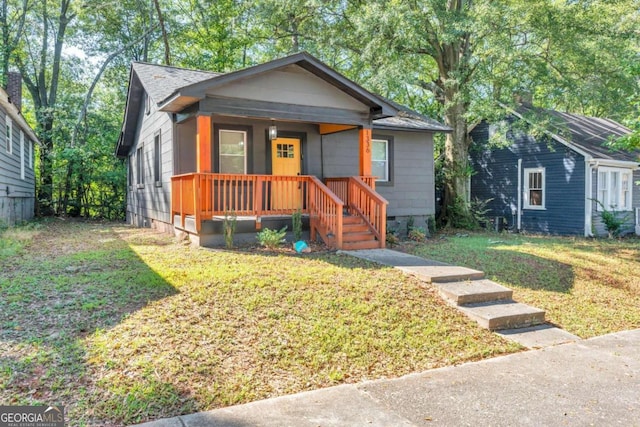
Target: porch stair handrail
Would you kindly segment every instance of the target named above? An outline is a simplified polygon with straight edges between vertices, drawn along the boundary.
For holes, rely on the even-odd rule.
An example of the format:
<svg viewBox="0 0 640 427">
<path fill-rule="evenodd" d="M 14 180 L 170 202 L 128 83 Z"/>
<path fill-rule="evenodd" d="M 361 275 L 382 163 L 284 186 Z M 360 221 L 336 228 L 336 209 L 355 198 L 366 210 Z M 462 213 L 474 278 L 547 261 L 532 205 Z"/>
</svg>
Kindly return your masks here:
<svg viewBox="0 0 640 427">
<path fill-rule="evenodd" d="M 376 237 L 380 244 L 380 248 L 384 248 L 386 241 L 386 208 L 388 204 L 387 200 L 366 184 L 362 178 L 357 177 L 349 177 L 348 184 L 348 208 L 350 212 L 354 212 L 361 216 L 367 224 L 371 231 Z"/>
<path fill-rule="evenodd" d="M 309 183 L 308 205 L 310 218 L 310 234 L 311 240 L 315 240 L 318 231 L 323 239 L 328 245 L 341 249 L 343 238 L 343 214 L 344 204 L 324 183 L 314 176 L 309 176 Z"/>
<path fill-rule="evenodd" d="M 375 177 L 371 176 L 357 176 L 353 177 L 333 177 L 325 178 L 328 187 L 345 202 L 349 213 L 361 216 L 378 241 L 381 248 L 385 248 L 386 238 L 386 208 L 388 201 L 375 191 Z"/>
</svg>

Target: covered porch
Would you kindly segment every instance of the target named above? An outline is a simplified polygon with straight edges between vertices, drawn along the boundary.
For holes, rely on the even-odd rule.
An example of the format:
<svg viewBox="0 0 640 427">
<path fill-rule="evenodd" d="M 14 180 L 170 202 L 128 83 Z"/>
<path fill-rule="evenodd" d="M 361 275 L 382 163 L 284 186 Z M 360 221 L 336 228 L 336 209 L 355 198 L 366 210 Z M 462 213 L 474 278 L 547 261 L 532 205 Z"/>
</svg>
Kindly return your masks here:
<svg viewBox="0 0 640 427">
<path fill-rule="evenodd" d="M 210 173 L 189 173 L 172 177 L 172 218 L 177 229 L 189 231 L 188 221 L 192 222 L 195 233 L 201 233 L 203 222 L 212 218 L 230 215 L 255 217 L 256 230 L 260 230 L 261 218 L 285 215 L 289 216 L 298 211 L 308 216 L 311 240 L 322 239 L 330 248 L 343 249 L 381 248 L 385 247 L 387 201 L 374 191 L 375 178 L 370 176 L 358 176 L 338 178 L 329 178 L 324 182 L 314 176 L 303 175 L 299 176 L 222 174 Z"/>
</svg>

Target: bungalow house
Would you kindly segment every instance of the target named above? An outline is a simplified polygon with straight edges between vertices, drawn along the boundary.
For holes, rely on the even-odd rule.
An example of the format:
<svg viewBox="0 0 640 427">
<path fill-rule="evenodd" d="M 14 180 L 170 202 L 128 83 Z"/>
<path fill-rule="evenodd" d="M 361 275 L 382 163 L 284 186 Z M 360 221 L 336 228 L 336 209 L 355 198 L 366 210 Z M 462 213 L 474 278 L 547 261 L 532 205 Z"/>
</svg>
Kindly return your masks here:
<svg viewBox="0 0 640 427">
<path fill-rule="evenodd" d="M 7 90 L 0 88 L 0 224 L 12 225 L 32 219 L 34 215 L 35 201 L 34 145 L 38 140 L 35 134 L 21 114 L 21 99 L 22 80 L 19 73 L 9 72 Z"/>
<path fill-rule="evenodd" d="M 469 133 L 476 147 L 470 154 L 474 174 L 471 178 L 471 199 L 491 200 L 487 206 L 491 217 L 501 219 L 512 229 L 525 232 L 591 236 L 607 234 L 601 215 L 605 209 L 624 221 L 622 233 L 640 233 L 640 153 L 611 150 L 606 144 L 610 139 L 629 134 L 630 130 L 611 120 L 537 109 L 529 105 L 521 105 L 508 119 L 507 146 L 491 147 L 488 143 L 495 126 L 486 122 L 481 123 Z M 537 138 L 526 130 L 533 114 L 550 123 Z"/>
<path fill-rule="evenodd" d="M 277 227 L 289 223 L 293 213 L 300 210 L 306 218 L 312 239 L 319 237 L 332 247 L 347 249 L 384 247 L 387 221 L 399 222 L 413 216 L 416 225 L 423 223 L 434 213 L 433 133 L 449 131 L 447 127 L 367 91 L 307 53 L 297 54 L 234 72 L 223 74 L 142 63 L 132 64 L 122 132 L 117 144 L 116 155 L 128 161 L 127 222 L 187 234 L 194 243 L 205 246 L 222 243 L 222 219 L 230 213 L 238 217 L 238 233 Z"/>
</svg>

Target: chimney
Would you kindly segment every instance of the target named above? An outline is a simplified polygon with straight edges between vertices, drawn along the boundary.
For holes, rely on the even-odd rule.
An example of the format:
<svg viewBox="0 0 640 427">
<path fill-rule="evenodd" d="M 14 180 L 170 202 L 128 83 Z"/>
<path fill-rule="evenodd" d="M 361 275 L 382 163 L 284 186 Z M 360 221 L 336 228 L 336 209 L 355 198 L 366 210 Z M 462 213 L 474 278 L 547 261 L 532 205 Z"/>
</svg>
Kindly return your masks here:
<svg viewBox="0 0 640 427">
<path fill-rule="evenodd" d="M 20 72 L 10 71 L 7 76 L 7 89 L 6 91 L 9 97 L 10 102 L 14 104 L 19 111 L 21 111 L 22 91 L 22 78 Z"/>
</svg>

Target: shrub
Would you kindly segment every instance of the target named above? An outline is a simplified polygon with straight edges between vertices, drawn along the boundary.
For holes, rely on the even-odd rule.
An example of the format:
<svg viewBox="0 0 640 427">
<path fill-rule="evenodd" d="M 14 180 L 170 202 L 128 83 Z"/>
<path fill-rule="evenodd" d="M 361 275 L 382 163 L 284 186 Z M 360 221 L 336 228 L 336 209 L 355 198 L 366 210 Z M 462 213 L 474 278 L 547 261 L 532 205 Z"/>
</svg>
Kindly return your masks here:
<svg viewBox="0 0 640 427">
<path fill-rule="evenodd" d="M 295 240 L 295 241 L 299 241 L 302 240 L 302 214 L 300 210 L 297 210 L 292 216 L 292 220 L 293 232 Z"/>
<path fill-rule="evenodd" d="M 233 246 L 234 235 L 235 233 L 237 221 L 237 217 L 235 213 L 226 213 L 223 222 L 223 229 L 225 244 L 226 249 L 231 249 Z"/>
<path fill-rule="evenodd" d="M 286 234 L 287 226 L 286 226 L 279 230 L 274 230 L 267 228 L 258 233 L 257 238 L 258 242 L 264 247 L 273 249 L 279 247 L 284 243 Z"/>
<path fill-rule="evenodd" d="M 393 232 L 387 232 L 386 235 L 386 243 L 389 248 L 393 248 L 394 246 L 398 245 L 400 241 L 397 235 Z"/>
<path fill-rule="evenodd" d="M 420 242 L 424 241 L 427 237 L 427 233 L 424 227 L 412 227 L 409 232 L 408 234 L 408 238 L 413 241 Z"/>
<path fill-rule="evenodd" d="M 610 211 L 606 209 L 604 205 L 598 200 L 594 200 L 601 208 L 601 213 L 600 215 L 603 222 L 609 238 L 616 237 L 620 234 L 623 225 L 627 219 L 627 215 L 621 216 L 616 215 L 615 211 Z"/>
</svg>

